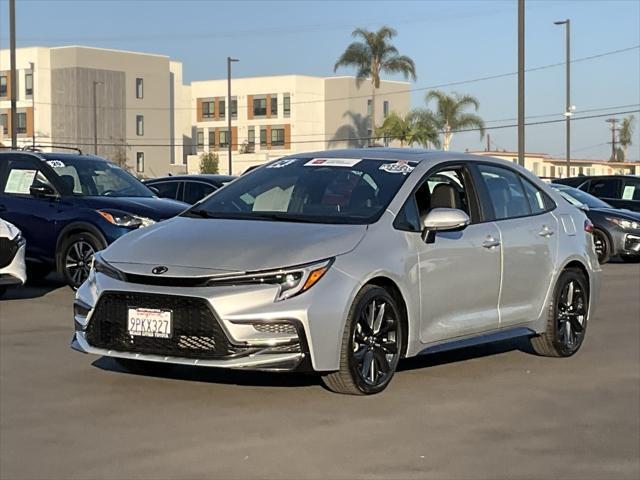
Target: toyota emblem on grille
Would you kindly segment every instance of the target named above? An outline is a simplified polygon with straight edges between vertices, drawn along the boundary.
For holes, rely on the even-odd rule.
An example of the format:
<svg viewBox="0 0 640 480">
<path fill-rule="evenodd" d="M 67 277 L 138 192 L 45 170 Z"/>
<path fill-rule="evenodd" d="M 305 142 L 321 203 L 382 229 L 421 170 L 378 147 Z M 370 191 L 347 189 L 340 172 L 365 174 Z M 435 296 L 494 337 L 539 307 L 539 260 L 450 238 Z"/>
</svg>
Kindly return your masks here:
<svg viewBox="0 0 640 480">
<path fill-rule="evenodd" d="M 166 273 L 168 270 L 169 269 L 165 266 L 157 266 L 152 269 L 152 273 L 158 275 L 160 275 Z"/>
</svg>

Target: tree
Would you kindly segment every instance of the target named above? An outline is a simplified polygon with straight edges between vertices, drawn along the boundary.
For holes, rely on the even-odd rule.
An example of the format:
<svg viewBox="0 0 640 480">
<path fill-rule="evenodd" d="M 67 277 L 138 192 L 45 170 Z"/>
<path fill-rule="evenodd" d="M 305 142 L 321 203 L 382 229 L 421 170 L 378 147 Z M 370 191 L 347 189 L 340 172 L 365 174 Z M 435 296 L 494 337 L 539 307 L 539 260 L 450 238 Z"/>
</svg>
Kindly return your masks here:
<svg viewBox="0 0 640 480">
<path fill-rule="evenodd" d="M 634 125 L 635 117 L 631 115 L 622 119 L 621 126 L 619 133 L 619 142 L 622 148 L 623 153 L 622 157 L 622 161 L 625 161 L 627 159 L 628 147 L 633 143 L 632 141 Z"/>
<path fill-rule="evenodd" d="M 356 84 L 358 88 L 364 80 L 369 80 L 372 86 L 371 105 L 371 118 L 370 123 L 372 132 L 376 132 L 375 117 L 375 103 L 376 91 L 380 86 L 380 74 L 384 72 L 392 74 L 401 73 L 407 80 L 410 76 L 415 82 L 416 76 L 414 61 L 409 56 L 400 55 L 397 49 L 389 41 L 398 34 L 393 28 L 383 26 L 375 33 L 362 28 L 357 28 L 352 33 L 352 37 L 361 39 L 361 41 L 352 42 L 342 54 L 334 65 L 334 72 L 343 66 L 356 68 Z"/>
<path fill-rule="evenodd" d="M 402 148 L 405 144 L 410 145 L 417 144 L 428 148 L 431 145 L 435 145 L 439 148 L 440 144 L 438 132 L 430 112 L 422 110 L 413 110 L 403 117 L 393 112 L 386 118 L 381 127 L 377 129 L 376 134 L 391 140 L 399 140 Z"/>
<path fill-rule="evenodd" d="M 463 95 L 454 92 L 451 96 L 441 91 L 435 90 L 427 93 L 425 99 L 427 105 L 434 99 L 436 103 L 436 108 L 433 114 L 437 127 L 443 132 L 443 150 L 448 151 L 450 147 L 454 132 L 461 129 L 474 128 L 480 130 L 480 138 L 483 138 L 485 130 L 484 122 L 481 117 L 473 113 L 466 113 L 464 110 L 468 107 L 472 106 L 477 113 L 479 107 L 479 103 L 478 99 L 470 95 Z"/>
<path fill-rule="evenodd" d="M 219 159 L 218 154 L 211 152 L 207 153 L 203 153 L 200 157 L 200 173 L 205 174 L 219 174 Z"/>
</svg>

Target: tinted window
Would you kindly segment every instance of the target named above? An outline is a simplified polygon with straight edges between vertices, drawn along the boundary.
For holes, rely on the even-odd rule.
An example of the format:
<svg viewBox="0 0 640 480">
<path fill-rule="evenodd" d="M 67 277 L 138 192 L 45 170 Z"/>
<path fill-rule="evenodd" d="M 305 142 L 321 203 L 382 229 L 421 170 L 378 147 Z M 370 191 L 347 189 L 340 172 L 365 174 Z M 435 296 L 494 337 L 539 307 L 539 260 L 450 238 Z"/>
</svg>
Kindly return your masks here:
<svg viewBox="0 0 640 480">
<path fill-rule="evenodd" d="M 491 200 L 496 220 L 525 216 L 531 214 L 530 206 L 517 173 L 504 168 L 487 165 L 477 165 Z"/>
<path fill-rule="evenodd" d="M 545 212 L 553 208 L 553 202 L 546 193 L 545 193 L 526 179 L 522 178 L 522 182 L 527 199 L 528 199 L 530 208 L 533 214 L 537 214 Z"/>
<path fill-rule="evenodd" d="M 160 182 L 149 184 L 158 191 L 158 196 L 165 198 L 177 199 L 178 191 L 180 185 L 180 181 L 170 181 L 166 182 Z"/>
<path fill-rule="evenodd" d="M 620 181 L 616 179 L 599 179 L 597 180 L 592 180 L 589 189 L 589 193 L 597 197 L 606 198 L 619 198 L 618 189 Z"/>
<path fill-rule="evenodd" d="M 184 200 L 186 203 L 193 204 L 199 201 L 214 191 L 216 189 L 212 186 L 204 183 L 198 182 L 185 182 L 185 187 Z"/>
<path fill-rule="evenodd" d="M 624 179 L 623 182 L 622 192 L 621 198 L 625 200 L 640 200 L 640 181 L 633 179 Z"/>
</svg>

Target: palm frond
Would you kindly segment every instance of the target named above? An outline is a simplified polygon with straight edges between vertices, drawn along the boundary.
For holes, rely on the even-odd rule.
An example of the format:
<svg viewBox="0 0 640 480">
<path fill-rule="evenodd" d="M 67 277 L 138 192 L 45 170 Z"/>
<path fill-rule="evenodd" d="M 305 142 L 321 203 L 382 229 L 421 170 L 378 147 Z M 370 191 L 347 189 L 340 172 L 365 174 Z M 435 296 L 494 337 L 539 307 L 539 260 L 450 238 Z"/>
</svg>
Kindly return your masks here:
<svg viewBox="0 0 640 480">
<path fill-rule="evenodd" d="M 485 126 L 484 122 L 481 117 L 475 114 L 467 113 L 462 113 L 455 119 L 455 123 L 450 123 L 451 128 L 455 130 L 466 129 L 479 129 L 480 133 L 480 137 L 483 138 L 485 133 Z"/>
<path fill-rule="evenodd" d="M 387 60 L 381 65 L 381 69 L 389 73 L 401 73 L 407 80 L 410 76 L 415 82 L 416 78 L 415 63 L 411 58 L 407 56 L 401 56 L 397 55 Z"/>
</svg>

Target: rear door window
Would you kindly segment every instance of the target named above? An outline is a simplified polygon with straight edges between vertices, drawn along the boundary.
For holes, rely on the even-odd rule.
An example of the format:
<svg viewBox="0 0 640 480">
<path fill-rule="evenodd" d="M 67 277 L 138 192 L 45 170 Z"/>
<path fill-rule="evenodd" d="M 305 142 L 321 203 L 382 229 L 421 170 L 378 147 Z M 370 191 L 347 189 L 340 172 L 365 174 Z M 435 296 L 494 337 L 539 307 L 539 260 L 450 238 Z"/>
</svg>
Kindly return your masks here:
<svg viewBox="0 0 640 480">
<path fill-rule="evenodd" d="M 148 185 L 154 188 L 158 191 L 158 196 L 163 197 L 161 198 L 177 199 L 178 195 L 179 187 L 181 182 L 177 181 L 170 181 L 166 182 L 157 182 Z"/>
<path fill-rule="evenodd" d="M 522 177 L 522 182 L 529 205 L 533 214 L 539 214 L 552 209 L 554 207 L 554 203 L 548 195 L 540 189 L 527 180 Z"/>
<path fill-rule="evenodd" d="M 620 198 L 619 189 L 620 185 L 620 181 L 617 179 L 609 179 L 605 178 L 605 179 L 592 180 L 589 187 L 589 193 L 597 197 L 604 198 Z"/>
<path fill-rule="evenodd" d="M 191 204 L 194 204 L 210 194 L 215 191 L 215 187 L 201 182 L 185 182 L 184 202 Z"/>
<path fill-rule="evenodd" d="M 531 215 L 532 211 L 529 200 L 524 190 L 518 174 L 508 169 L 491 165 L 478 165 L 478 169 L 481 174 L 484 184 L 491 200 L 496 220 L 521 217 Z"/>
</svg>

